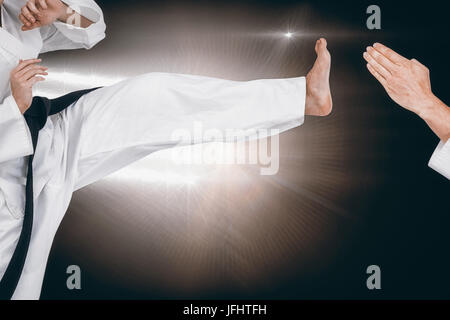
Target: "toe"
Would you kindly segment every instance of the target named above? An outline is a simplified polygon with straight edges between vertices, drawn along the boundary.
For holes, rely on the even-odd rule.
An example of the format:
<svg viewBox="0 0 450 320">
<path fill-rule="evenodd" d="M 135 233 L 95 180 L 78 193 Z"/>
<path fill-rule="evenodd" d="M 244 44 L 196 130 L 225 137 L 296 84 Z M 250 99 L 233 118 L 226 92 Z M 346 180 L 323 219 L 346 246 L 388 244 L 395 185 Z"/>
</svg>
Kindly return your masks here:
<svg viewBox="0 0 450 320">
<path fill-rule="evenodd" d="M 319 54 L 324 53 L 327 49 L 327 43 L 326 39 L 322 38 L 318 39 L 320 40 L 317 40 L 315 48 L 316 53 Z"/>
<path fill-rule="evenodd" d="M 319 49 L 323 51 L 327 50 L 327 41 L 323 38 L 322 37 L 319 41 Z"/>
</svg>

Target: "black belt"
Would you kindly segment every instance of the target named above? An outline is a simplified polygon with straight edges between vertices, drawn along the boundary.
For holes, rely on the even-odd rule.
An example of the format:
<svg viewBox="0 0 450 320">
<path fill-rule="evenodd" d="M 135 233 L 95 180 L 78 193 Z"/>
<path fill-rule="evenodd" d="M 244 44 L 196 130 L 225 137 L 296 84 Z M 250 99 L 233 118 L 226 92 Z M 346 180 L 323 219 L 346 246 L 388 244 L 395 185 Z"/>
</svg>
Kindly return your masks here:
<svg viewBox="0 0 450 320">
<path fill-rule="evenodd" d="M 24 267 L 32 232 L 34 204 L 33 185 L 33 164 L 34 153 L 28 158 L 28 167 L 26 187 L 26 199 L 22 230 L 16 248 L 7 268 L 0 282 L 0 299 L 3 300 L 11 299 L 15 291 Z M 99 88 L 94 88 L 70 93 L 59 98 L 51 100 L 43 97 L 34 97 L 32 104 L 29 109 L 25 112 L 24 116 L 31 133 L 34 151 L 36 149 L 39 132 L 46 124 L 48 116 L 56 114 L 67 108 L 86 94 Z"/>
</svg>

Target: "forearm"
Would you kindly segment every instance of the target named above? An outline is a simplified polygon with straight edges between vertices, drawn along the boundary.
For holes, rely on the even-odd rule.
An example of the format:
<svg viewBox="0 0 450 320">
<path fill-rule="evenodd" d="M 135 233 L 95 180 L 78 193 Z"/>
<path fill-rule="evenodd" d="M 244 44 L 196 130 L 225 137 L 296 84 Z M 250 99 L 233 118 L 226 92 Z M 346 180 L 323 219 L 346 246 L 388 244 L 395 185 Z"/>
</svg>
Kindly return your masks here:
<svg viewBox="0 0 450 320">
<path fill-rule="evenodd" d="M 93 24 L 94 22 L 75 11 L 65 4 L 64 5 L 64 10 L 62 10 L 61 14 L 58 20 L 64 23 L 78 27 L 85 28 L 87 28 Z"/>
<path fill-rule="evenodd" d="M 439 138 L 443 141 L 448 141 L 450 138 L 450 108 L 440 100 L 440 99 L 433 95 L 430 99 L 427 107 L 422 109 L 419 115 L 428 125 Z"/>
</svg>

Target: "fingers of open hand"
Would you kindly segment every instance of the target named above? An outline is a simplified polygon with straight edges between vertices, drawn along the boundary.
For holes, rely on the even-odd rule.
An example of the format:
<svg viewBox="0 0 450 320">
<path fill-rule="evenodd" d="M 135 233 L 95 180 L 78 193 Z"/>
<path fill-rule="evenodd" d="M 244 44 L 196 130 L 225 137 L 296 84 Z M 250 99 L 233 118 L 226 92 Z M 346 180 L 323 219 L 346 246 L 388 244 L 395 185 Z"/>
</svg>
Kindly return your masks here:
<svg viewBox="0 0 450 320">
<path fill-rule="evenodd" d="M 400 64 L 405 62 L 409 60 L 397 53 L 391 49 L 384 45 L 379 43 L 375 43 L 373 47 L 379 52 L 391 61 L 396 64 Z"/>
<path fill-rule="evenodd" d="M 22 85 L 27 84 L 27 82 L 37 76 L 42 75 L 48 75 L 47 70 L 48 68 L 35 64 L 42 61 L 39 59 L 32 59 L 30 60 L 20 61 L 19 65 L 11 72 L 11 80 L 16 82 Z"/>
<path fill-rule="evenodd" d="M 377 71 L 375 69 L 371 64 L 367 64 L 367 67 L 370 73 L 385 87 L 387 86 L 387 80 Z"/>
<path fill-rule="evenodd" d="M 30 66 L 22 71 L 20 77 L 21 80 L 23 81 L 27 81 L 33 77 L 37 75 L 47 75 L 49 74 L 45 71 L 48 69 L 41 66 L 39 66 L 33 65 L 35 66 Z"/>
<path fill-rule="evenodd" d="M 373 57 L 369 52 L 365 52 L 363 56 L 364 58 L 373 69 L 385 79 L 388 79 L 391 75 L 391 73 Z"/>
<path fill-rule="evenodd" d="M 12 73 L 16 73 L 20 71 L 26 67 L 32 64 L 36 64 L 41 62 L 43 60 L 39 59 L 30 59 L 26 60 L 20 60 L 19 63 L 16 68 L 13 69 Z"/>
<path fill-rule="evenodd" d="M 382 53 L 374 48 L 375 47 L 368 46 L 367 51 L 373 58 L 375 60 L 382 66 L 387 70 L 392 73 L 393 72 L 398 68 L 398 65 L 393 62 Z"/>
<path fill-rule="evenodd" d="M 32 87 L 37 83 L 43 81 L 45 81 L 45 78 L 39 76 L 35 76 L 27 81 L 27 85 L 30 87 Z"/>
</svg>

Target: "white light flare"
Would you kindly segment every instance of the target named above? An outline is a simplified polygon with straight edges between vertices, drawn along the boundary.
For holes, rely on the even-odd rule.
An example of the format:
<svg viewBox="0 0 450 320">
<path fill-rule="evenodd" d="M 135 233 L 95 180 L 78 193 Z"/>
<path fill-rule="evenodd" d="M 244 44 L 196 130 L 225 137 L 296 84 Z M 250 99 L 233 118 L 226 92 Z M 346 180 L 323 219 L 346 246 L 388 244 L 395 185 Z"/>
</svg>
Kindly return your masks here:
<svg viewBox="0 0 450 320">
<path fill-rule="evenodd" d="M 133 183 L 150 184 L 154 183 L 170 185 L 176 185 L 195 186 L 199 180 L 201 178 L 191 172 L 178 172 L 166 170 L 163 171 L 151 169 L 151 163 L 147 168 L 143 168 L 139 166 L 130 166 L 116 172 L 105 179 L 107 181 L 131 182 Z"/>
<path fill-rule="evenodd" d="M 287 32 L 286 34 L 285 32 L 285 37 L 289 39 L 291 39 L 292 38 L 294 34 L 291 32 Z"/>
</svg>

